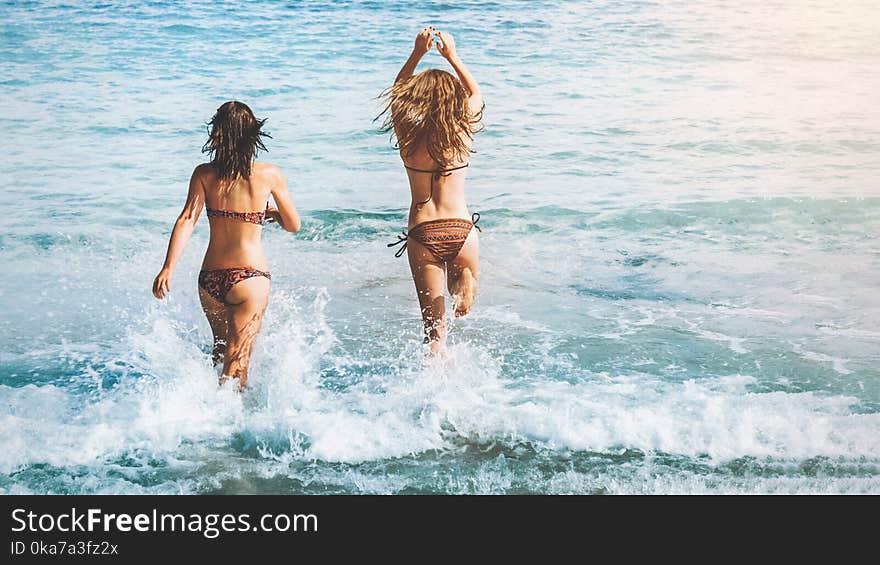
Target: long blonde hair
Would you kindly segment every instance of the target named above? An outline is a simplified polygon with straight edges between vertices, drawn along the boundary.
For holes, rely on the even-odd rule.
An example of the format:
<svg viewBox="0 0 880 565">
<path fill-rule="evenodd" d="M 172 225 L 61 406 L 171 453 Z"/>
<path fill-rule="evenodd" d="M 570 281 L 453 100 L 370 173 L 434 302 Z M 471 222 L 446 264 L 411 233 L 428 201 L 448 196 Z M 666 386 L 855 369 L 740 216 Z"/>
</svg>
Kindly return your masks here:
<svg viewBox="0 0 880 565">
<path fill-rule="evenodd" d="M 448 72 L 438 69 L 428 69 L 407 79 L 398 81 L 379 96 L 385 101 L 385 107 L 377 119 L 385 116 L 381 129 L 383 133 L 392 132 L 392 140 L 397 137 L 395 146 L 406 156 L 412 156 L 423 143 L 431 158 L 442 168 L 465 159 L 473 152 L 469 143 L 482 128 L 479 124 L 482 117 L 482 109 L 473 115 L 469 108 L 469 93 L 460 80 Z"/>
</svg>

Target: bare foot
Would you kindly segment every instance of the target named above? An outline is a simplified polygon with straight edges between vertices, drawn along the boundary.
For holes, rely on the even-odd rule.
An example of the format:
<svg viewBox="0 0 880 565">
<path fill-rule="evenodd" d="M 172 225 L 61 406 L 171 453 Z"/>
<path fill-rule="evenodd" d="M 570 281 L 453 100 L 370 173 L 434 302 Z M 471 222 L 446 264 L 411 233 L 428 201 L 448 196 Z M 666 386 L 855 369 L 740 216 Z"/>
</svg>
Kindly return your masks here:
<svg viewBox="0 0 880 565">
<path fill-rule="evenodd" d="M 215 367 L 222 366 L 224 357 L 226 353 L 226 344 L 221 342 L 215 344 L 212 350 L 212 362 Z"/>
<path fill-rule="evenodd" d="M 219 380 L 218 385 L 222 387 L 226 382 L 232 380 L 236 381 L 233 385 L 233 389 L 237 392 L 242 392 L 246 387 L 246 380 L 241 379 L 241 378 L 225 374 L 222 374 Z"/>
<path fill-rule="evenodd" d="M 436 340 L 431 342 L 430 343 L 430 356 L 435 357 L 441 357 L 441 358 L 446 356 L 446 346 L 445 341 Z"/>
<path fill-rule="evenodd" d="M 435 357 L 437 356 L 444 357 L 446 353 L 446 342 L 445 338 L 433 337 L 435 338 L 426 337 L 422 343 L 429 346 L 428 356 Z"/>
<path fill-rule="evenodd" d="M 461 273 L 454 296 L 455 304 L 455 308 L 454 312 L 456 317 L 461 317 L 467 315 L 471 310 L 477 289 L 477 283 L 475 278 L 469 268 L 464 268 Z"/>
</svg>

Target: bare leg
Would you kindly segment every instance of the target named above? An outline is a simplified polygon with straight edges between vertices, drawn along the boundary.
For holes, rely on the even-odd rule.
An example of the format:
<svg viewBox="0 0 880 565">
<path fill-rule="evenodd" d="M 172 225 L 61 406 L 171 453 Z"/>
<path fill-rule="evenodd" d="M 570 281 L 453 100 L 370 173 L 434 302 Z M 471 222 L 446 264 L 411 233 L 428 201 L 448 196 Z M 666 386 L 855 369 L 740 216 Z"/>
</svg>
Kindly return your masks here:
<svg viewBox="0 0 880 565">
<path fill-rule="evenodd" d="M 264 277 L 253 277 L 234 285 L 227 295 L 228 344 L 223 363 L 223 374 L 219 384 L 230 378 L 238 379 L 239 391 L 246 386 L 248 375 L 248 367 L 254 342 L 260 330 L 265 309 L 268 303 L 270 280 Z"/>
<path fill-rule="evenodd" d="M 199 287 L 199 295 L 202 306 L 211 328 L 213 336 L 212 363 L 215 367 L 221 364 L 226 351 L 228 330 L 226 305 L 216 299 Z"/>
<path fill-rule="evenodd" d="M 455 304 L 455 317 L 465 316 L 471 309 L 477 290 L 477 285 L 479 262 L 479 238 L 477 229 L 472 229 L 462 249 L 452 262 L 447 265 L 447 281 L 449 292 L 453 295 Z"/>
<path fill-rule="evenodd" d="M 411 270 L 417 293 L 423 319 L 425 336 L 425 343 L 430 344 L 431 352 L 436 353 L 441 352 L 445 346 L 446 334 L 444 287 L 445 266 L 437 261 L 427 249 L 412 239 L 407 242 L 407 249 Z"/>
</svg>

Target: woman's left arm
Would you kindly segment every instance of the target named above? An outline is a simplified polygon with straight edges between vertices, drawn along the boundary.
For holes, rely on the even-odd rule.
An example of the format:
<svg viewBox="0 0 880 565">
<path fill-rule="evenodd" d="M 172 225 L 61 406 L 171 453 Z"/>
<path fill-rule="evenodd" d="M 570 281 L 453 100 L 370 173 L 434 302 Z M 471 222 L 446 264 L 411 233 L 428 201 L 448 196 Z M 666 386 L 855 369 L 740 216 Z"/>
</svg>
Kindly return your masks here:
<svg viewBox="0 0 880 565">
<path fill-rule="evenodd" d="M 187 199 L 183 209 L 175 223 L 170 239 L 164 264 L 154 281 L 152 291 L 154 296 L 161 301 L 170 291 L 170 283 L 177 264 L 190 239 L 199 216 L 205 203 L 205 193 L 201 178 L 202 164 L 194 170 L 190 181 Z"/>
</svg>

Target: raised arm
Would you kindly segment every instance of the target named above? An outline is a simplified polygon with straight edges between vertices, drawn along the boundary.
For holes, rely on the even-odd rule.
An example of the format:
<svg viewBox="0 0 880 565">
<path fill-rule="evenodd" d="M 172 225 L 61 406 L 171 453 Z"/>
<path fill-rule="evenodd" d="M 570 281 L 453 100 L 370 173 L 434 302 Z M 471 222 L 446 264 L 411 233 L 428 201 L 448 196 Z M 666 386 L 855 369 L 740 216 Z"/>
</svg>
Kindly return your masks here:
<svg viewBox="0 0 880 565">
<path fill-rule="evenodd" d="M 412 52 L 395 79 L 395 82 L 407 79 L 412 76 L 418 64 L 423 56 L 430 50 L 434 43 L 433 36 L 436 30 L 429 26 L 420 31 L 415 40 L 414 48 Z"/>
<path fill-rule="evenodd" d="M 272 185 L 271 193 L 277 207 L 268 209 L 268 215 L 269 221 L 277 222 L 282 228 L 289 232 L 298 232 L 301 228 L 301 220 L 295 204 L 287 186 L 286 179 L 280 169 L 274 166 L 271 171 Z"/>
<path fill-rule="evenodd" d="M 472 113 L 476 113 L 482 108 L 483 102 L 480 88 L 476 80 L 459 56 L 457 52 L 455 42 L 453 36 L 447 32 L 437 32 L 437 35 L 440 40 L 437 44 L 437 49 L 444 58 L 450 63 L 464 86 L 470 94 L 469 101 L 469 106 Z"/>
<path fill-rule="evenodd" d="M 175 223 L 169 242 L 164 264 L 154 281 L 152 291 L 155 297 L 161 301 L 170 290 L 170 283 L 175 269 L 190 239 L 199 216 L 205 203 L 205 192 L 201 177 L 202 164 L 194 169 L 189 185 L 187 200 Z"/>
</svg>

